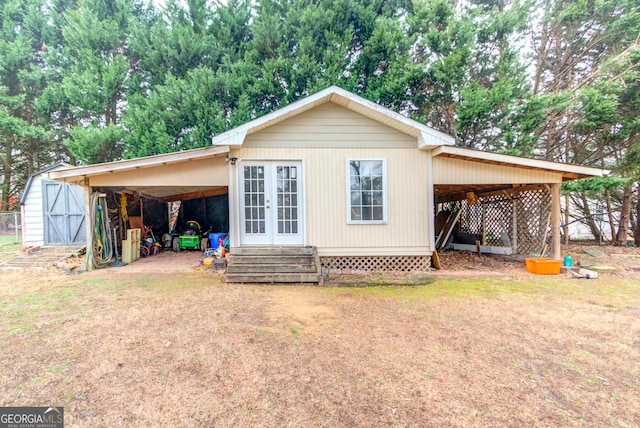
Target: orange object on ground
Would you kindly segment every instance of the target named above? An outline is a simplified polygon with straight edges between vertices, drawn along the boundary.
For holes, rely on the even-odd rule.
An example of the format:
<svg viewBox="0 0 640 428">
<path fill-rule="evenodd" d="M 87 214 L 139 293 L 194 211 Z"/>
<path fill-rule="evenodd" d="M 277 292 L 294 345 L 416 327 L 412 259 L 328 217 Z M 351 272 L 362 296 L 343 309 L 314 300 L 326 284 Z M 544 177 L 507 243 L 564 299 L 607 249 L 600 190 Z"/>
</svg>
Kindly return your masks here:
<svg viewBox="0 0 640 428">
<path fill-rule="evenodd" d="M 560 272 L 561 261 L 551 258 L 525 258 L 526 267 L 527 271 L 536 274 L 559 274 Z"/>
</svg>

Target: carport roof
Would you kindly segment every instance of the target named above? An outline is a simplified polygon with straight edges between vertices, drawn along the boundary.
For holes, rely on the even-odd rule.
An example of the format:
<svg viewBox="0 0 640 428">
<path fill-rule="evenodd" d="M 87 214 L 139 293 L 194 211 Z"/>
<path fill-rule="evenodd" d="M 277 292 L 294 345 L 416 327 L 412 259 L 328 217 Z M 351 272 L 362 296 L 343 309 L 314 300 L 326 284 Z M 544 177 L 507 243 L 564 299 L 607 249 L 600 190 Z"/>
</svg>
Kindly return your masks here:
<svg viewBox="0 0 640 428">
<path fill-rule="evenodd" d="M 535 169 L 561 173 L 563 181 L 592 177 L 602 177 L 610 174 L 610 171 L 604 169 L 588 167 L 534 159 L 502 154 L 449 146 L 441 146 L 433 150 L 433 156 L 447 157 L 489 164 L 508 166 L 527 169 Z"/>
<path fill-rule="evenodd" d="M 87 177 L 112 173 L 136 170 L 146 168 L 155 167 L 161 165 L 168 165 L 193 160 L 211 158 L 225 154 L 230 151 L 228 147 L 223 146 L 219 147 L 209 147 L 184 151 L 173 153 L 156 155 L 140 158 L 76 167 L 61 171 L 56 171 L 51 173 L 51 177 L 59 180 L 68 181 L 81 180 Z"/>
<path fill-rule="evenodd" d="M 200 161 L 222 156 L 229 154 L 229 148 L 224 146 L 216 147 L 210 147 L 202 148 L 174 153 L 157 155 L 134 159 L 71 168 L 50 173 L 51 178 L 63 181 L 78 183 L 92 177 L 103 181 L 105 177 L 109 177 L 108 182 L 121 175 L 130 177 L 134 174 L 142 179 L 135 178 L 125 183 L 106 184 L 101 186 L 110 188 L 117 192 L 125 191 L 129 193 L 135 193 L 164 201 L 185 200 L 223 194 L 228 192 L 227 183 L 210 183 L 196 182 L 171 185 L 167 183 L 149 183 L 150 179 L 144 180 L 151 172 L 151 177 L 158 177 L 157 168 L 182 163 L 202 164 Z M 136 171 L 140 171 L 139 176 Z"/>
</svg>

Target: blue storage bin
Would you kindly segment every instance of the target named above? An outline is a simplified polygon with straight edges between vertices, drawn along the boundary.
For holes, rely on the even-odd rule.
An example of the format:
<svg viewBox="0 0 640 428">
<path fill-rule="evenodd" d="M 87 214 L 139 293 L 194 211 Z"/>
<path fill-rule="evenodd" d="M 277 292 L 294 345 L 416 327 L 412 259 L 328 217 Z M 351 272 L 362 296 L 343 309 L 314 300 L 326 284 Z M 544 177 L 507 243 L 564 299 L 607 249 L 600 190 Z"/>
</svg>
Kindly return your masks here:
<svg viewBox="0 0 640 428">
<path fill-rule="evenodd" d="M 218 248 L 220 239 L 224 239 L 228 237 L 228 233 L 210 233 L 209 236 L 209 244 L 211 248 Z"/>
</svg>

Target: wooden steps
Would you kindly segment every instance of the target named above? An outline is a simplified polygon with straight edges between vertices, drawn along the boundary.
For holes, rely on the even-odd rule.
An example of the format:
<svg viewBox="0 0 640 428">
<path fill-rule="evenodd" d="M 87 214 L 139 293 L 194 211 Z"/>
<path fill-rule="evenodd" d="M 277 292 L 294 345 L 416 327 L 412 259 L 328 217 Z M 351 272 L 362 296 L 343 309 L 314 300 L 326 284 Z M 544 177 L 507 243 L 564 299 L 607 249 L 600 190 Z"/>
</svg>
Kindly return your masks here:
<svg viewBox="0 0 640 428">
<path fill-rule="evenodd" d="M 227 267 L 226 282 L 231 283 L 266 283 L 270 284 L 281 283 L 303 283 L 322 284 L 319 258 L 315 247 L 254 247 L 252 248 L 234 248 L 227 256 Z"/>
</svg>

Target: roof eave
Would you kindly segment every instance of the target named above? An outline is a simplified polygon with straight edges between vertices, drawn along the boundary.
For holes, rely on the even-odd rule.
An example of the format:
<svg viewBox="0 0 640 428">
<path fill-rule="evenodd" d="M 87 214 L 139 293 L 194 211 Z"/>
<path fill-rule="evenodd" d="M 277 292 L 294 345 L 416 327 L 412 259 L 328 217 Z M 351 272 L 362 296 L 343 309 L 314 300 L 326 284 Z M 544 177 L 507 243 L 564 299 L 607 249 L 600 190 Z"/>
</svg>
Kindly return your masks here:
<svg viewBox="0 0 640 428">
<path fill-rule="evenodd" d="M 229 151 L 229 147 L 224 146 L 220 147 L 209 147 L 173 153 L 157 155 L 134 159 L 77 167 L 49 173 L 52 178 L 64 181 L 70 181 L 73 179 L 80 179 L 93 176 L 126 171 L 176 163 L 184 161 L 209 158 L 227 154 Z"/>
</svg>

